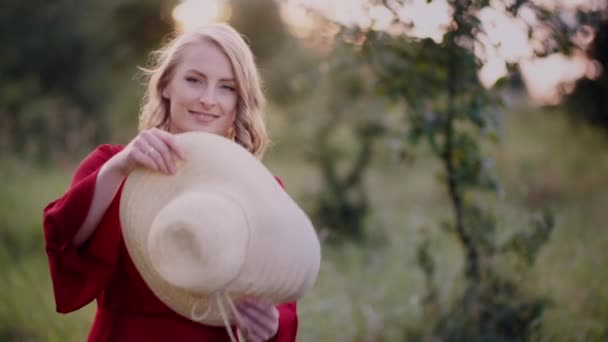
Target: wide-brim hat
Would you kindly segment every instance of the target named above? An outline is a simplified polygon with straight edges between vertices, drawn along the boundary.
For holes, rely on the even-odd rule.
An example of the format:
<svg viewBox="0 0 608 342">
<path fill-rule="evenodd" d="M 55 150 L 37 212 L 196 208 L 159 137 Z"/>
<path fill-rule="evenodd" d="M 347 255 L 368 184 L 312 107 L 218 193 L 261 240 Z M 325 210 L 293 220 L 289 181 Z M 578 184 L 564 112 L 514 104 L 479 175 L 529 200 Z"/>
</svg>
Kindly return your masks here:
<svg viewBox="0 0 608 342">
<path fill-rule="evenodd" d="M 317 277 L 320 264 L 320 244 L 313 226 L 307 215 L 287 193 L 263 164 L 244 148 L 228 139 L 208 133 L 190 132 L 174 135 L 187 156 L 185 163 L 176 159 L 178 166 L 175 174 L 168 175 L 142 168 L 135 169 L 126 179 L 120 203 L 120 218 L 124 240 L 130 256 L 145 282 L 156 296 L 174 311 L 187 318 L 209 325 L 224 325 L 220 295 L 236 300 L 243 298 L 255 298 L 276 304 L 297 300 L 311 289 Z M 230 313 L 228 319 L 234 322 Z"/>
</svg>

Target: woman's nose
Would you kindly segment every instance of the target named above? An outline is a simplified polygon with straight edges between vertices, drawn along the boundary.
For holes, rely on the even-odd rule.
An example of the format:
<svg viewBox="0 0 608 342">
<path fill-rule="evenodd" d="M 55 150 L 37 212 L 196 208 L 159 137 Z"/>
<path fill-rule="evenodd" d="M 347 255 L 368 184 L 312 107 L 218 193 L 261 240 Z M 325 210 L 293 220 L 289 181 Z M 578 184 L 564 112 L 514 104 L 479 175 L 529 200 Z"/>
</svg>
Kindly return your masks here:
<svg viewBox="0 0 608 342">
<path fill-rule="evenodd" d="M 216 104 L 216 95 L 213 87 L 207 86 L 202 91 L 200 96 L 199 101 L 205 105 L 211 106 Z"/>
</svg>

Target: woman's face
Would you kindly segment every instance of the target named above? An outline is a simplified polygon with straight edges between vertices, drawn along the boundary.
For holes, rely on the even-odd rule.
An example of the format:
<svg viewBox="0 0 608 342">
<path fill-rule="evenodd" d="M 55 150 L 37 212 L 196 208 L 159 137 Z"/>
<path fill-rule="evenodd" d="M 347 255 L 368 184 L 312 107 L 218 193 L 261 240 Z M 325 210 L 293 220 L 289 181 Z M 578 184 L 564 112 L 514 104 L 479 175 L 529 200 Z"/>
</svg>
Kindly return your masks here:
<svg viewBox="0 0 608 342">
<path fill-rule="evenodd" d="M 230 61 L 221 49 L 214 43 L 207 40 L 193 44 L 187 45 L 182 52 L 181 58 L 177 64 L 172 77 L 162 92 L 162 96 L 170 101 L 170 132 L 177 133 L 192 131 L 201 131 L 226 136 L 235 122 L 238 98 L 236 81 Z"/>
</svg>

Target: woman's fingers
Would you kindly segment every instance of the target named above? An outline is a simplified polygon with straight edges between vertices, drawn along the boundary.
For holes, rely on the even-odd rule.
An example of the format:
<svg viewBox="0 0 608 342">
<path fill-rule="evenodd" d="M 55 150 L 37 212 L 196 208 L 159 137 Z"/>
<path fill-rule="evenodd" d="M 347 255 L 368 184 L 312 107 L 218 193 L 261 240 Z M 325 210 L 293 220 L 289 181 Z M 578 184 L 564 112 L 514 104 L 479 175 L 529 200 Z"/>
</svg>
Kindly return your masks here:
<svg viewBox="0 0 608 342">
<path fill-rule="evenodd" d="M 175 173 L 176 166 L 171 152 L 169 146 L 159 137 L 155 133 L 151 132 L 148 132 L 144 134 L 144 135 L 147 142 L 156 152 L 151 152 L 159 156 L 164 168 L 171 174 Z"/>
<path fill-rule="evenodd" d="M 134 142 L 134 149 L 141 153 L 138 153 L 139 158 L 136 161 L 141 164 L 147 166 L 143 161 L 146 160 L 152 160 L 155 166 L 154 170 L 163 172 L 168 173 L 161 156 L 158 151 L 147 142 L 145 138 L 141 135 L 136 138 Z M 140 156 L 143 155 L 143 158 Z"/>
<path fill-rule="evenodd" d="M 248 340 L 257 341 L 266 341 L 275 335 L 278 329 L 278 321 L 279 317 L 278 310 L 273 305 L 246 300 L 237 304 L 237 309 L 241 317 L 238 323 L 241 330 L 248 336 Z"/>
<path fill-rule="evenodd" d="M 272 308 L 259 306 L 254 304 L 245 303 L 240 306 L 241 311 L 245 312 L 247 317 L 253 322 L 267 333 L 272 333 L 273 328 L 272 326 L 274 322 L 275 318 L 272 314 Z"/>
<path fill-rule="evenodd" d="M 155 129 L 154 131 L 155 135 L 163 141 L 172 151 L 176 153 L 179 158 L 183 160 L 186 160 L 186 156 L 185 152 L 182 147 L 178 144 L 177 140 L 174 135 L 168 132 L 159 129 Z"/>
<path fill-rule="evenodd" d="M 159 170 L 157 166 L 155 161 L 144 153 L 138 149 L 133 149 L 132 153 L 134 154 L 134 159 L 136 159 L 136 162 L 146 167 L 155 171 Z"/>
<path fill-rule="evenodd" d="M 272 322 L 270 317 L 263 315 L 259 315 L 256 311 L 249 308 L 244 308 L 240 307 L 239 310 L 240 313 L 247 322 L 248 330 L 253 333 L 262 337 L 267 336 L 272 336 L 273 329 L 272 328 Z"/>
<path fill-rule="evenodd" d="M 238 328 L 243 334 L 247 342 L 251 342 L 266 341 L 271 337 L 266 337 L 267 335 L 262 332 L 251 319 L 247 316 L 241 318 L 238 324 Z"/>
<path fill-rule="evenodd" d="M 131 170 L 135 165 L 139 164 L 153 170 L 162 172 L 168 174 L 173 174 L 176 170 L 176 163 L 173 154 L 175 153 L 181 160 L 187 160 L 184 151 L 179 145 L 173 134 L 159 129 L 154 128 L 142 132 L 136 137 L 132 141 L 127 148 L 126 170 Z"/>
</svg>

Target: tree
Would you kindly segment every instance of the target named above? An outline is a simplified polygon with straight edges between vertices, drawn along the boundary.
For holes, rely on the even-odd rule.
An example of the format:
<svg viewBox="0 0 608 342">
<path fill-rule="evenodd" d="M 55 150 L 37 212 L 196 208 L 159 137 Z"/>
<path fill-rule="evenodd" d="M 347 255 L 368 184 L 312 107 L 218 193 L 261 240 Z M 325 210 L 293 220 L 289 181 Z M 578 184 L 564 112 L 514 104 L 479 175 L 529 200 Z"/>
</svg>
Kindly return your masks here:
<svg viewBox="0 0 608 342">
<path fill-rule="evenodd" d="M 124 90 L 124 80 L 131 80 L 136 71 L 135 64 L 141 63 L 148 50 L 157 46 L 161 38 L 172 30 L 172 22 L 166 14 L 171 3 L 158 0 L 134 1 L 88 1 L 60 0 L 54 1 L 26 0 L 6 2 L 0 14 L 0 39 L 7 48 L 0 58 L 0 72 L 3 76 L 0 82 L 0 130 L 4 138 L 0 148 L 6 152 L 32 157 L 42 161 L 50 161 L 55 153 L 74 152 L 85 145 L 109 138 L 111 117 L 105 111 L 119 94 L 117 88 Z M 139 98 L 132 98 L 132 103 L 139 103 Z M 136 112 L 128 114 L 136 118 Z"/>
<path fill-rule="evenodd" d="M 375 142 L 386 133 L 386 127 L 368 114 L 384 107 L 381 99 L 375 99 L 373 92 L 374 84 L 368 81 L 367 74 L 370 70 L 356 58 L 350 58 L 337 47 L 315 85 L 319 91 L 331 95 L 324 98 L 324 110 L 315 130 L 313 141 L 312 159 L 319 168 L 322 181 L 322 189 L 316 196 L 313 214 L 317 224 L 328 235 L 329 241 L 336 243 L 351 240 L 361 243 L 368 237 L 366 230 L 366 222 L 370 212 L 368 192 L 364 182 L 364 175 L 371 165 Z M 349 148 L 342 149 L 335 145 L 334 137 L 341 131 L 347 131 L 350 137 L 347 144 Z"/>
<path fill-rule="evenodd" d="M 554 227 L 553 217 L 547 209 L 533 218 L 530 226 L 519 230 L 505 242 L 499 242 L 496 237 L 497 223 L 486 204 L 487 198 L 483 193 L 495 193 L 501 189 L 492 171 L 490 159 L 482 154 L 481 141 L 496 141 L 497 111 L 500 101 L 496 91 L 504 81 L 499 81 L 494 89 L 487 89 L 478 81 L 477 74 L 482 62 L 476 53 L 478 39 L 485 33 L 479 17 L 479 12 L 490 6 L 490 1 L 454 0 L 448 1 L 451 11 L 451 20 L 440 43 L 429 39 L 416 39 L 402 33 L 414 24 L 400 21 L 398 13 L 394 13 L 392 25 L 386 30 L 380 31 L 368 28 L 342 26 L 338 38 L 352 43 L 353 52 L 372 67 L 377 81 L 378 95 L 405 104 L 405 116 L 409 129 L 401 138 L 413 146 L 425 142 L 444 168 L 439 180 L 444 185 L 452 206 L 453 218 L 441 226 L 456 238 L 462 247 L 465 260 L 463 274 L 466 283 L 465 290 L 460 298 L 447 309 L 437 306 L 432 253 L 424 243 L 418 252 L 418 261 L 427 278 L 429 319 L 436 322 L 430 330 L 425 332 L 407 332 L 411 336 L 431 335 L 449 341 L 506 340 L 528 340 L 537 333 L 537 322 L 547 304 L 546 298 L 526 293 L 509 275 L 496 268 L 496 261 L 499 257 L 513 253 L 529 266 L 533 265 L 537 254 L 543 244 L 547 242 Z M 521 0 L 504 7 L 504 15 L 517 16 L 524 7 L 535 13 L 543 28 L 550 28 L 553 33 L 536 52 L 539 56 L 559 51 L 567 53 L 573 49 L 570 28 L 561 21 L 557 12 L 551 12 L 529 1 Z M 394 12 L 404 1 L 384 1 L 384 8 Z M 535 27 L 529 27 L 531 36 Z"/>
<path fill-rule="evenodd" d="M 569 112 L 573 113 L 574 118 L 583 118 L 591 124 L 608 130 L 608 99 L 605 94 L 608 94 L 608 74 L 606 71 L 608 68 L 608 17 L 604 14 L 602 21 L 596 31 L 593 40 L 587 49 L 586 53 L 589 58 L 596 61 L 601 73 L 596 79 L 590 79 L 584 78 L 578 81 L 574 91 L 567 97 L 566 102 Z"/>
</svg>

